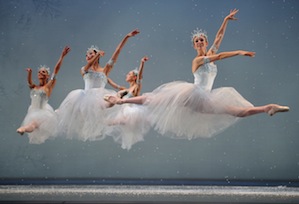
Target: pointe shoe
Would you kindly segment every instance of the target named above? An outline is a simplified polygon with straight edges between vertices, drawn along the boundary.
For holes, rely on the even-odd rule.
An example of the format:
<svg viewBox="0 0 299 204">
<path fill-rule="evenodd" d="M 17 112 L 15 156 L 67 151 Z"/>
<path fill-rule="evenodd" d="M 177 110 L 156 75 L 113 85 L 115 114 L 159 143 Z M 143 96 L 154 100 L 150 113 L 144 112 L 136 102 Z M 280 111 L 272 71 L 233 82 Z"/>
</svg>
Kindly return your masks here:
<svg viewBox="0 0 299 204">
<path fill-rule="evenodd" d="M 105 101 L 110 102 L 109 99 L 110 99 L 110 95 L 105 95 L 103 98 Z"/>
<path fill-rule="evenodd" d="M 104 96 L 104 100 L 110 103 L 115 105 L 116 104 L 122 104 L 121 98 L 120 100 L 118 97 L 109 95 L 105 95 L 107 96 Z"/>
<path fill-rule="evenodd" d="M 20 134 L 21 135 L 23 135 L 25 132 L 25 130 L 21 128 L 18 128 L 16 132 Z"/>
<path fill-rule="evenodd" d="M 287 106 L 282 106 L 274 104 L 273 104 L 267 113 L 271 116 L 272 116 L 277 113 L 280 112 L 286 112 L 290 110 L 291 109 Z"/>
</svg>

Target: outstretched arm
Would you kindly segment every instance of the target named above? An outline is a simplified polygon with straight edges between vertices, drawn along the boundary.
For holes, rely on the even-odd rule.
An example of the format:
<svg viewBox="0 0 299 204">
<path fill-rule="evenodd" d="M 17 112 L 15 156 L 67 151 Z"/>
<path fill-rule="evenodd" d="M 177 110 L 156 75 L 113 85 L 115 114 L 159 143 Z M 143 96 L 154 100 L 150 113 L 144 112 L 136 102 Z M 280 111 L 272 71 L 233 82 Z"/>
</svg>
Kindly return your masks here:
<svg viewBox="0 0 299 204">
<path fill-rule="evenodd" d="M 234 9 L 230 11 L 230 14 L 225 17 L 222 24 L 217 33 L 214 41 L 213 44 L 208 52 L 208 56 L 210 54 L 216 54 L 219 48 L 224 36 L 227 26 L 229 20 L 238 20 L 235 17 L 236 13 L 240 10 Z"/>
<path fill-rule="evenodd" d="M 216 61 L 228 58 L 239 55 L 253 57 L 255 56 L 255 52 L 246 51 L 240 50 L 235 51 L 221 52 L 221 53 L 208 56 L 203 56 L 197 57 L 193 60 L 192 65 L 192 72 L 194 72 L 201 66 L 205 63 L 213 62 Z M 205 58 L 209 60 L 205 61 Z"/>
<path fill-rule="evenodd" d="M 107 78 L 108 83 L 114 88 L 119 90 L 123 90 L 126 89 L 126 88 L 117 84 L 112 80 L 109 78 Z"/>
<path fill-rule="evenodd" d="M 51 93 L 51 91 L 55 85 L 56 81 L 56 76 L 58 73 L 62 64 L 64 57 L 69 53 L 70 49 L 70 47 L 66 46 L 63 50 L 59 59 L 58 62 L 57 62 L 52 75 L 50 80 L 47 84 L 47 86 L 50 90 Z"/>
<path fill-rule="evenodd" d="M 27 79 L 29 88 L 32 89 L 36 86 L 33 82 L 32 79 L 32 69 L 31 68 L 27 68 L 26 71 L 28 72 Z"/>
<path fill-rule="evenodd" d="M 104 74 L 105 72 L 106 76 L 108 76 L 110 72 L 113 67 L 113 66 L 116 62 L 120 53 L 120 52 L 129 38 L 134 36 L 138 34 L 139 33 L 140 33 L 138 29 L 136 29 L 132 31 L 126 35 L 117 47 L 111 58 L 107 64 L 105 65 L 104 70 Z"/>
<path fill-rule="evenodd" d="M 141 60 L 138 72 L 137 81 L 136 79 L 137 85 L 136 95 L 140 95 L 140 94 L 142 87 L 142 83 L 141 83 L 143 76 L 143 71 L 145 62 L 148 61 L 149 58 L 146 56 L 144 56 Z"/>
</svg>

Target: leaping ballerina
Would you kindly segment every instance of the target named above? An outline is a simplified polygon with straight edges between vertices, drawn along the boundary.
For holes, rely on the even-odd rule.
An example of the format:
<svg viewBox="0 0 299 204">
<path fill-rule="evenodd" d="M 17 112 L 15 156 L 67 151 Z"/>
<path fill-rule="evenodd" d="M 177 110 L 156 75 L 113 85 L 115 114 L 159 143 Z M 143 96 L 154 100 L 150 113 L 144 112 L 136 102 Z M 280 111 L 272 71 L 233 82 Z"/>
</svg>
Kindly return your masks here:
<svg viewBox="0 0 299 204">
<path fill-rule="evenodd" d="M 48 99 L 50 98 L 52 91 L 56 83 L 56 76 L 58 73 L 62 64 L 64 57 L 69 53 L 70 49 L 69 47 L 65 47 L 62 52 L 60 57 L 54 69 L 54 71 L 50 79 L 50 68 L 45 66 L 41 66 L 38 71 L 38 76 L 39 84 L 37 85 L 33 83 L 32 78 L 32 68 L 27 68 L 26 70 L 28 73 L 27 79 L 30 90 L 31 104 L 25 117 L 23 121 L 22 126 L 17 129 L 17 132 L 21 134 L 28 133 L 30 143 L 39 144 L 43 142 L 50 137 L 55 136 L 58 124 L 56 114 L 53 109 L 48 103 Z"/>
<path fill-rule="evenodd" d="M 121 41 L 116 48 L 109 61 L 102 67 L 100 64 L 100 59 L 105 55 L 104 51 L 100 50 L 94 45 L 87 50 L 86 57 L 87 64 L 80 69 L 85 85 L 84 89 L 79 89 L 71 91 L 63 101 L 57 110 L 59 121 L 59 134 L 67 138 L 71 139 L 75 138 L 83 141 L 90 140 L 101 140 L 106 137 L 105 130 L 107 125 L 105 122 L 107 116 L 121 108 L 116 108 L 112 109 L 108 108 L 111 104 L 103 100 L 104 95 L 109 94 L 116 95 L 115 91 L 105 88 L 107 82 L 107 78 L 117 60 L 122 49 L 128 40 L 130 38 L 138 34 L 140 30 L 136 29 L 126 35 Z"/>
<path fill-rule="evenodd" d="M 163 135 L 169 133 L 170 137 L 183 139 L 184 138 L 192 139 L 199 137 L 210 137 L 219 133 L 233 124 L 240 118 L 262 113 L 266 113 L 271 116 L 279 112 L 284 112 L 289 111 L 289 107 L 275 104 L 270 104 L 262 106 L 254 106 L 240 95 L 233 87 L 224 87 L 213 89 L 212 88 L 217 72 L 217 67 L 213 62 L 240 55 L 241 56 L 255 57 L 255 52 L 239 50 L 226 52 L 217 53 L 225 33 L 226 27 L 229 20 L 236 20 L 235 15 L 239 10 L 234 9 L 225 17 L 212 45 L 208 51 L 208 37 L 205 31 L 197 29 L 192 34 L 192 40 L 193 46 L 197 53 L 196 57 L 192 60 L 192 72 L 194 76 L 194 83 L 182 82 L 176 81 L 164 84 L 154 90 L 153 92 L 144 94 L 138 97 L 121 99 L 117 97 L 113 96 L 106 97 L 106 100 L 114 104 L 122 104 L 127 103 L 144 104 L 147 108 L 149 113 L 148 118 L 154 126 L 157 131 Z"/>
<path fill-rule="evenodd" d="M 129 149 L 136 143 L 144 140 L 143 137 L 148 131 L 150 127 L 149 123 L 144 116 L 146 110 L 144 106 L 133 104 L 127 104 L 123 106 L 122 105 L 121 109 L 114 114 L 110 114 L 107 119 L 109 126 L 107 129 L 107 134 L 113 137 L 116 142 L 120 143 L 123 149 Z M 115 95 L 119 98 L 130 98 L 134 97 L 139 96 L 142 88 L 142 84 L 143 72 L 145 62 L 149 59 L 146 55 L 141 59 L 139 69 L 135 69 L 128 72 L 126 76 L 126 80 L 129 84 L 128 88 L 123 87 L 124 88 Z M 115 88 L 122 87 L 110 79 L 109 80 L 111 85 Z M 109 105 L 113 106 L 114 104 Z"/>
</svg>

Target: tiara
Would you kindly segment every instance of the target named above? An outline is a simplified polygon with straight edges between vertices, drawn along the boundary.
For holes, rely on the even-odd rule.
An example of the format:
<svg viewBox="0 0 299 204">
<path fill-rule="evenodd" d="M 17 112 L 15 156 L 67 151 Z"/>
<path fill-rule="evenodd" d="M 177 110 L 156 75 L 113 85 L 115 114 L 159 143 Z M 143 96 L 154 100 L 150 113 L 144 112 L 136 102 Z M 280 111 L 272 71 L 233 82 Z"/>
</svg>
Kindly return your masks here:
<svg viewBox="0 0 299 204">
<path fill-rule="evenodd" d="M 87 49 L 87 52 L 94 51 L 98 52 L 99 50 L 99 48 L 97 46 L 93 45 L 91 47 Z"/>
<path fill-rule="evenodd" d="M 38 69 L 38 70 L 43 69 L 45 69 L 48 73 L 50 76 L 50 68 L 45 65 L 40 65 Z"/>
<path fill-rule="evenodd" d="M 199 29 L 198 28 L 192 32 L 191 35 L 191 42 L 193 42 L 194 37 L 198 37 L 203 36 L 207 39 L 205 40 L 208 40 L 207 32 L 205 30 Z"/>
<path fill-rule="evenodd" d="M 132 69 L 133 74 L 136 76 L 140 73 L 139 72 L 136 67 L 133 71 Z"/>
</svg>

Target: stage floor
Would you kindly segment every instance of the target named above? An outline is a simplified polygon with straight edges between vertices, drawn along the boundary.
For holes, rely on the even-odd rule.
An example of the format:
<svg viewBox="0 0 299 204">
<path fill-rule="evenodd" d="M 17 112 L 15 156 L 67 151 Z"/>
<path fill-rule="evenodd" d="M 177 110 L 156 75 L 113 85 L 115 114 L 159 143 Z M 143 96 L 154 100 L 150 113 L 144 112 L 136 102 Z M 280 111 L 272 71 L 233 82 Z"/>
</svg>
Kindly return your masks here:
<svg viewBox="0 0 299 204">
<path fill-rule="evenodd" d="M 136 185 L 0 185 L 0 203 L 87 203 L 281 203 L 299 203 L 299 188 L 295 187 L 279 186 L 264 187 L 262 186 L 186 186 Z"/>
</svg>

